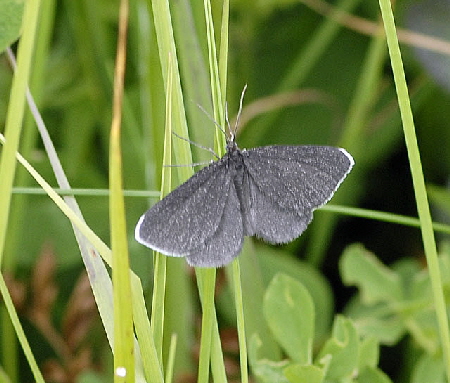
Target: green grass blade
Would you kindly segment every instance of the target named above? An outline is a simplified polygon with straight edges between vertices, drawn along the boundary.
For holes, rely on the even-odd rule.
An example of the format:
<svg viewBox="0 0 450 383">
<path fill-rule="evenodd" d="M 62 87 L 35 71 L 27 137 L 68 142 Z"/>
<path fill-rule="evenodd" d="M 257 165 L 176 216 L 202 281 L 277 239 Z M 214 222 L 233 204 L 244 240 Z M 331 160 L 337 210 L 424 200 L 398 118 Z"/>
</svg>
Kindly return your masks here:
<svg viewBox="0 0 450 383">
<path fill-rule="evenodd" d="M 165 383 L 172 383 L 173 379 L 174 363 L 176 351 L 177 341 L 177 336 L 174 334 L 172 334 L 170 342 L 169 353 L 169 357 L 167 362 L 167 366 Z"/>
<path fill-rule="evenodd" d="M 41 2 L 38 0 L 30 0 L 24 4 L 24 12 L 22 18 L 22 36 L 18 48 L 18 65 L 15 71 L 11 89 L 5 127 L 5 135 L 8 141 L 1 153 L 0 165 L 0 268 L 2 264 L 5 248 L 5 240 L 6 238 L 11 204 L 12 188 L 16 170 L 16 164 L 15 155 L 18 149 L 25 109 L 25 96 L 30 74 L 36 36 L 39 12 Z M 13 343 L 6 344 L 5 342 L 12 334 L 9 320 L 2 321 L 2 330 L 6 332 L 5 337 L 1 346 L 7 357 L 1 362 L 5 362 L 6 372 L 11 378 L 17 377 L 17 359 L 13 352 L 9 352 L 8 348 L 14 347 Z M 42 378 L 35 367 L 32 364 L 32 369 L 37 380 Z M 2 319 L 6 317 L 6 312 L 2 309 L 0 314 Z M 27 354 L 30 365 L 34 362 L 30 359 L 31 353 Z M 24 337 L 20 337 L 21 342 L 25 341 Z M 23 342 L 22 346 L 25 350 L 25 345 Z"/>
<path fill-rule="evenodd" d="M 205 57 L 204 26 L 202 22 L 203 6 L 202 2 L 193 2 L 189 0 L 182 0 L 170 3 L 173 16 L 173 20 L 174 35 L 176 42 L 179 58 L 180 70 L 182 77 L 184 99 L 186 100 L 185 106 L 189 128 L 190 139 L 194 142 L 199 143 L 207 147 L 213 147 L 213 136 L 214 126 L 209 118 L 201 108 L 203 108 L 209 115 L 213 115 L 211 95 L 211 85 L 209 79 L 209 73 Z M 207 162 L 212 158 L 209 152 L 194 146 L 191 148 L 195 162 Z"/>
<path fill-rule="evenodd" d="M 214 381 L 219 382 L 226 382 L 226 377 L 222 351 L 218 331 L 215 307 L 214 306 L 214 295 L 216 274 L 216 270 L 212 268 L 198 268 L 196 271 L 203 312 L 202 320 L 199 367 L 198 378 L 199 383 L 208 382 L 209 378 L 209 366 L 211 360 Z M 204 0 L 204 6 L 206 29 L 206 35 L 208 47 L 208 57 L 213 106 L 215 120 L 224 126 L 224 106 L 222 103 L 222 91 L 219 76 L 217 58 L 217 52 L 215 41 L 214 26 L 210 1 Z M 224 137 L 216 128 L 216 149 L 220 155 L 223 151 L 223 147 Z"/>
<path fill-rule="evenodd" d="M 167 259 L 167 278 L 169 282 L 166 287 L 164 330 L 166 334 L 176 333 L 178 340 L 178 351 L 180 355 L 176 355 L 174 370 L 175 375 L 191 370 L 192 366 L 188 354 L 192 344 L 192 339 L 189 331 L 194 324 L 188 321 L 191 317 L 192 304 L 189 281 L 186 273 L 184 260 L 176 259 Z M 172 18 L 170 13 L 169 2 L 165 0 L 156 0 L 149 3 L 153 12 L 153 20 L 155 28 L 158 50 L 166 98 L 168 91 L 168 58 L 171 57 L 173 72 L 172 107 L 172 125 L 173 131 L 182 137 L 189 138 L 182 93 L 178 59 L 175 44 L 172 26 Z M 183 140 L 173 137 L 172 145 L 176 164 L 187 165 L 193 163 L 190 145 Z M 177 167 L 178 182 L 186 181 L 193 173 L 192 167 Z M 179 321 L 180 317 L 185 318 L 187 322 Z"/>
<path fill-rule="evenodd" d="M 403 125 L 404 134 L 407 148 L 411 171 L 418 213 L 421 223 L 421 227 L 423 243 L 431 280 L 435 307 L 439 328 L 444 357 L 444 363 L 446 367 L 447 378 L 450 382 L 450 338 L 448 324 L 448 319 L 436 246 L 431 217 L 423 174 L 420 156 L 415 130 L 403 65 L 397 37 L 396 29 L 390 1 L 388 0 L 380 0 L 379 2 L 385 29 L 393 73 Z"/>
<path fill-rule="evenodd" d="M 239 259 L 235 259 L 232 264 L 232 271 L 234 288 L 235 306 L 237 317 L 237 326 L 239 346 L 239 350 L 241 374 L 241 383 L 248 383 L 248 360 L 246 340 L 243 302 L 242 295 L 241 277 Z M 227 86 L 228 51 L 228 38 L 229 16 L 229 1 L 225 0 L 223 3 L 222 12 L 220 48 L 219 55 L 219 80 L 220 88 L 226 90 Z M 221 136 L 217 140 L 217 144 L 219 148 L 224 146 L 225 137 L 216 129 L 217 134 L 216 137 Z M 221 105 L 225 104 L 226 98 L 226 94 L 225 90 L 222 94 Z M 219 149 L 217 153 L 221 153 Z"/>
<path fill-rule="evenodd" d="M 198 379 L 198 383 L 209 383 L 209 369 L 211 357 L 212 330 L 215 316 L 214 301 L 214 295 L 216 275 L 216 270 L 213 268 L 197 268 L 196 272 L 199 283 L 199 288 L 202 306 L 202 321 L 200 347 L 199 358 Z"/>
<path fill-rule="evenodd" d="M 109 203 L 112 259 L 113 265 L 112 272 L 114 312 L 114 383 L 128 382 L 135 383 L 135 359 L 133 343 L 134 339 L 132 302 L 129 298 L 131 294 L 130 277 L 130 269 L 126 225 L 124 197 L 122 191 L 123 187 L 121 134 L 123 90 L 124 84 L 126 49 L 126 41 L 128 25 L 129 4 L 127 0 L 122 0 L 120 4 L 119 19 L 119 28 L 114 82 L 113 113 L 110 136 L 109 171 L 109 185 L 111 192 Z"/>
<path fill-rule="evenodd" d="M 167 271 L 166 256 L 155 251 L 153 259 L 154 261 L 154 283 L 152 299 L 152 310 L 151 327 L 159 360 L 162 365 L 163 357 L 163 344 L 164 314 L 165 310 L 164 299 L 165 298 Z M 163 157 L 163 165 L 171 165 L 172 153 L 172 106 L 173 84 L 173 70 L 171 56 L 169 56 L 167 83 L 166 112 L 165 135 Z M 171 173 L 172 168 L 169 166 L 165 166 L 162 171 L 161 194 L 162 198 L 171 191 Z"/>
<path fill-rule="evenodd" d="M 2 274 L 0 272 L 0 292 L 2 296 L 3 301 L 7 309 L 10 318 L 16 332 L 18 338 L 33 374 L 34 377 L 38 383 L 44 383 L 44 380 L 33 354 L 16 311 L 4 279 Z"/>
<path fill-rule="evenodd" d="M 418 218 L 385 212 L 366 209 L 356 208 L 346 206 L 342 206 L 331 204 L 321 207 L 320 210 L 324 212 L 333 212 L 354 217 L 359 217 L 368 219 L 381 221 L 414 227 L 420 228 L 421 224 L 420 220 Z M 441 223 L 433 223 L 433 231 L 450 234 L 450 225 Z"/>
<path fill-rule="evenodd" d="M 220 102 L 223 106 L 226 101 L 227 80 L 228 66 L 228 54 L 229 46 L 228 48 L 229 36 L 229 0 L 224 0 L 222 10 L 221 30 L 220 37 L 220 46 L 218 62 L 219 77 L 219 81 L 221 89 L 225 91 L 222 92 L 222 98 Z"/>
<path fill-rule="evenodd" d="M 187 138 L 189 137 L 186 120 L 181 87 L 180 76 L 178 69 L 178 59 L 176 53 L 175 44 L 173 34 L 171 17 L 168 2 L 165 0 L 158 0 L 151 3 L 153 11 L 155 27 L 161 66 L 165 85 L 166 93 L 167 94 L 168 57 L 170 56 L 173 61 L 174 74 L 173 81 L 175 89 L 173 100 L 173 121 L 174 131 L 180 136 Z M 188 143 L 178 141 L 182 140 L 176 140 L 174 146 L 174 152 L 178 164 L 190 164 L 193 162 Z M 179 169 L 179 173 L 183 176 L 182 180 L 186 179 L 192 175 L 192 169 L 185 167 Z"/>
<path fill-rule="evenodd" d="M 241 372 L 241 383 L 248 383 L 248 357 L 246 341 L 245 330 L 244 312 L 242 294 L 241 276 L 239 260 L 235 259 L 232 264 L 233 283 L 234 285 L 235 305 L 237 317 L 237 326 L 239 345 L 240 366 Z"/>
<path fill-rule="evenodd" d="M 25 98 L 33 54 L 33 49 L 39 13 L 40 0 L 31 0 L 25 4 L 23 20 L 23 33 L 19 44 L 18 53 L 18 65 L 15 71 L 11 90 L 5 129 L 5 137 L 6 141 L 1 155 L 0 166 L 0 197 L 0 265 L 2 260 L 10 207 L 11 191 L 15 173 L 16 165 L 15 155 L 18 149 L 25 107 Z"/>
</svg>

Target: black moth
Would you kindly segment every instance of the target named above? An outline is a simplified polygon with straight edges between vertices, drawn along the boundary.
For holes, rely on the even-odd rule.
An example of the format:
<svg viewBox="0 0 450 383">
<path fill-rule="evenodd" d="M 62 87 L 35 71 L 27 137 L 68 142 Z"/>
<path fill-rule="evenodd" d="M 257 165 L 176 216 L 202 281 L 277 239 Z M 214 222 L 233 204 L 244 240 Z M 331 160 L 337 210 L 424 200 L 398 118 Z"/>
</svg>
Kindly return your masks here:
<svg viewBox="0 0 450 383">
<path fill-rule="evenodd" d="M 238 255 L 242 248 L 244 236 L 256 236 L 275 244 L 286 243 L 296 238 L 304 231 L 311 220 L 313 210 L 326 203 L 332 196 L 354 164 L 352 156 L 344 149 L 327 146 L 269 146 L 240 151 L 235 142 L 233 137 L 228 141 L 226 154 L 222 158 L 199 171 L 142 215 L 135 229 L 135 236 L 137 241 L 163 254 L 180 257 L 184 255 L 191 266 L 202 267 L 218 267 L 228 264 Z"/>
</svg>

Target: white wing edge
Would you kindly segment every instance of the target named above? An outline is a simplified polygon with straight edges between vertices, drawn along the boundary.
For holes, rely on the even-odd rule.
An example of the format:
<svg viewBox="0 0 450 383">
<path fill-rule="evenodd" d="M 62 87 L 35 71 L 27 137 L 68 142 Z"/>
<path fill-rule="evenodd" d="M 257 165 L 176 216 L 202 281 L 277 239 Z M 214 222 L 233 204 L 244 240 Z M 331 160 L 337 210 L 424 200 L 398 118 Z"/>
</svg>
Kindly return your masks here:
<svg viewBox="0 0 450 383">
<path fill-rule="evenodd" d="M 338 148 L 348 159 L 350 162 L 350 164 L 347 170 L 336 185 L 336 186 L 333 191 L 330 195 L 328 199 L 323 202 L 323 203 L 312 210 L 313 211 L 323 206 L 329 202 L 332 198 L 339 187 L 351 170 L 353 166 L 355 163 L 353 157 L 346 150 L 342 148 Z"/>
<path fill-rule="evenodd" d="M 353 158 L 346 150 L 342 148 L 337 148 L 349 159 L 350 163 L 350 166 L 347 172 L 344 176 L 345 177 L 350 171 L 355 163 Z"/>
<path fill-rule="evenodd" d="M 140 229 L 143 221 L 145 217 L 145 214 L 143 214 L 136 225 L 135 230 L 135 237 L 136 241 L 149 248 L 150 248 L 155 251 L 168 256 L 180 257 L 184 257 L 186 255 L 184 254 L 179 254 L 167 251 L 168 250 L 161 249 L 149 243 L 144 239 L 140 236 Z"/>
</svg>

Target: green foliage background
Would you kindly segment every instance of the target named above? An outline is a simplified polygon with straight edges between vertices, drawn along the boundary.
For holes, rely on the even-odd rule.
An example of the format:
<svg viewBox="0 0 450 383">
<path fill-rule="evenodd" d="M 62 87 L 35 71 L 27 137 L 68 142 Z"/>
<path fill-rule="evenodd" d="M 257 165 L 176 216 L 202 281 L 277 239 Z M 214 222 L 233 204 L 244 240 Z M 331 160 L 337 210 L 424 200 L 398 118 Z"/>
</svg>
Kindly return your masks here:
<svg viewBox="0 0 450 383">
<path fill-rule="evenodd" d="M 326 371 L 328 381 L 350 381 L 353 371 L 359 368 L 361 382 L 383 382 L 389 380 L 378 367 L 378 344 L 390 346 L 381 350 L 381 366 L 394 382 L 423 382 L 433 373 L 437 382 L 443 381 L 437 330 L 434 323 L 429 283 L 421 264 L 423 253 L 419 229 L 353 217 L 344 219 L 323 209 L 316 212 L 314 221 L 302 237 L 284 247 L 274 247 L 255 241 L 247 241 L 241 259 L 243 294 L 251 367 L 260 381 L 296 381 L 322 382 Z M 329 15 L 323 16 L 301 1 L 238 1 L 231 2 L 227 99 L 230 115 L 235 115 L 242 87 L 248 83 L 245 105 L 264 100 L 255 117 L 242 127 L 237 138 L 240 148 L 278 144 L 320 144 L 343 146 L 355 157 L 356 166 L 331 203 L 416 216 L 415 201 L 386 45 L 382 35 L 366 35 L 342 26 Z M 90 188 L 90 195 L 77 198 L 89 227 L 109 244 L 108 200 L 101 191 L 108 187 L 108 152 L 112 102 L 112 76 L 116 49 L 118 4 L 107 1 L 44 1 L 42 7 L 30 82 L 30 86 L 73 188 Z M 130 12 L 122 139 L 125 190 L 160 191 L 165 111 L 165 97 L 151 1 L 132 0 Z M 46 195 L 29 195 L 21 191 L 14 195 L 8 232 L 3 269 L 26 281 L 46 243 L 52 245 L 57 258 L 57 274 L 60 298 L 54 314 L 58 324 L 76 277 L 84 269 L 69 221 Z M 450 163 L 449 140 L 450 94 L 418 56 L 415 46 L 401 45 L 424 168 L 436 220 L 448 220 L 449 209 L 447 185 Z M 197 104 L 212 115 L 203 3 L 185 0 L 170 3 L 190 139 L 202 145 L 214 148 L 214 125 Z M 175 363 L 175 375 L 196 373 L 196 363 L 190 351 L 195 344 L 195 320 L 200 314 L 195 284 L 186 274 L 167 280 L 167 299 L 179 312 L 166 312 L 167 331 L 177 329 L 181 335 Z M 156 198 L 126 197 L 131 264 L 150 296 L 153 282 L 153 261 L 150 251 L 132 240 L 136 220 Z M 57 185 L 30 114 L 26 116 L 20 150 L 45 179 Z M 280 294 L 291 289 L 305 313 L 291 313 L 315 323 L 296 336 L 276 332 L 287 327 L 276 308 Z M 236 319 L 229 283 L 217 292 L 216 301 L 220 328 L 234 327 Z M 376 24 L 380 20 L 377 2 L 349 0 L 332 3 Z M 0 126 L 4 126 L 12 73 L 4 54 L 0 58 Z M 18 22 L 8 23 L 0 10 L 0 30 L 11 28 L 1 36 L 2 50 L 19 36 Z M 408 15 L 410 24 L 409 1 L 397 2 L 395 11 L 400 27 Z M 34 181 L 22 168 L 18 168 L 15 187 L 35 187 Z M 211 1 L 218 45 L 222 2 Z M 0 9 L 20 15 L 21 2 L 1 0 Z M 292 362 L 287 372 L 265 361 L 283 357 Z M 192 147 L 194 162 L 211 160 L 210 153 Z M 327 353 L 343 358 L 342 370 L 321 358 Z M 361 242 L 393 270 L 388 269 L 363 248 L 355 245 L 340 253 L 353 242 Z M 447 271 L 448 249 L 442 241 L 443 271 Z M 106 341 L 95 338 L 97 349 L 107 349 Z M 292 351 L 309 339 L 312 348 Z M 359 294 L 344 288 L 344 284 L 359 286 Z M 276 95 L 285 94 L 284 101 L 278 106 Z M 230 280 L 231 270 L 219 271 Z M 174 171 L 174 184 L 182 181 Z M 50 346 L 38 359 L 53 351 Z M 95 378 L 108 380 L 101 373 Z M 405 286 L 415 289 L 415 296 Z"/>
</svg>

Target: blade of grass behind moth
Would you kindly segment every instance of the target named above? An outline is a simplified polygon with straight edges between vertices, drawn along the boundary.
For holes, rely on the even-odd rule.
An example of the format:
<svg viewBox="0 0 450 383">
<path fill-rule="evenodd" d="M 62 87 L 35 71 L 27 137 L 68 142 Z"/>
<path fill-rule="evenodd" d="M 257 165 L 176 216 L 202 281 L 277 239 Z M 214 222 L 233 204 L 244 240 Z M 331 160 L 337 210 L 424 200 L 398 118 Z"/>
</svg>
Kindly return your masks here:
<svg viewBox="0 0 450 383">
<path fill-rule="evenodd" d="M 163 342 L 164 314 L 165 310 L 164 303 L 166 283 L 166 256 L 154 251 L 154 283 L 152 299 L 152 308 L 151 327 L 158 356 L 161 364 L 163 360 Z M 167 78 L 166 116 L 163 158 L 163 164 L 161 187 L 161 199 L 171 191 L 171 172 L 172 168 L 164 165 L 171 165 L 172 149 L 171 151 L 172 133 L 172 95 L 173 73 L 171 56 L 169 54 L 167 67 L 169 71 Z"/>
<path fill-rule="evenodd" d="M 221 88 L 221 83 L 219 75 L 219 69 L 217 59 L 217 50 L 215 42 L 214 24 L 212 14 L 210 0 L 204 0 L 204 6 L 208 48 L 208 56 L 212 96 L 214 115 L 215 120 L 223 127 L 225 125 L 224 100 L 227 98 L 223 95 L 227 92 Z M 219 149 L 219 155 L 222 155 L 225 146 L 224 136 L 216 129 L 219 147 L 215 149 Z M 226 61 L 222 60 L 221 64 L 226 65 Z M 224 53 L 227 53 L 227 48 L 221 47 L 224 49 Z M 226 67 L 225 72 L 226 74 Z"/>
<path fill-rule="evenodd" d="M 187 118 L 189 122 L 189 132 L 191 140 L 204 146 L 212 148 L 214 144 L 214 137 L 213 133 L 215 128 L 208 116 L 213 116 L 211 93 L 211 87 L 205 52 L 204 36 L 205 26 L 203 20 L 195 15 L 203 15 L 203 4 L 199 2 L 193 2 L 189 0 L 180 0 L 171 4 L 173 19 L 174 36 L 179 56 L 180 71 L 183 85 L 183 94 L 186 101 L 185 107 Z M 191 145 L 191 149 L 193 153 L 194 162 L 208 162 L 212 157 L 209 152 Z"/>
<path fill-rule="evenodd" d="M 164 126 L 164 104 L 159 100 L 164 93 L 164 87 L 158 56 L 154 54 L 157 50 L 156 37 L 152 20 L 152 15 L 150 9 L 150 4 L 145 0 L 138 0 L 134 5 L 134 24 L 137 26 L 131 30 L 136 33 L 134 39 L 140 48 L 135 54 L 140 65 L 137 66 L 139 75 L 138 89 L 140 102 L 139 113 L 141 117 L 139 122 L 143 128 L 140 136 L 141 144 L 139 151 L 143 152 L 144 181 L 143 183 L 145 190 L 151 190 L 160 189 L 160 184 L 162 167 L 160 163 L 163 149 L 161 144 L 163 140 L 164 133 L 160 127 Z"/>
<path fill-rule="evenodd" d="M 178 340 L 178 352 L 176 356 L 174 369 L 175 373 L 190 371 L 192 367 L 189 357 L 189 352 L 192 346 L 192 338 L 189 332 L 194 326 L 193 321 L 187 323 L 179 320 L 180 317 L 191 320 L 193 307 L 191 286 L 186 272 L 184 260 L 169 258 L 167 262 L 167 280 L 171 280 L 166 286 L 165 313 L 164 323 L 166 334 L 176 333 Z M 153 17 L 163 78 L 167 97 L 168 89 L 167 83 L 168 63 L 167 57 L 171 57 L 173 70 L 172 103 L 172 123 L 173 131 L 182 137 L 189 138 L 183 100 L 177 54 L 175 46 L 169 2 L 165 0 L 155 0 L 149 2 L 153 11 Z M 176 163 L 186 165 L 193 163 L 190 145 L 184 140 L 172 138 L 173 151 Z M 193 173 L 192 167 L 185 166 L 176 168 L 176 173 L 179 183 L 187 180 Z"/>
<path fill-rule="evenodd" d="M 201 298 L 203 312 L 200 351 L 198 382 L 207 382 L 209 375 L 209 364 L 211 359 L 211 364 L 214 381 L 219 382 L 226 382 L 226 376 L 220 339 L 218 328 L 216 312 L 214 304 L 214 295 L 216 275 L 216 270 L 212 268 L 201 268 L 196 270 L 199 290 Z M 204 0 L 204 7 L 208 49 L 208 56 L 211 86 L 214 115 L 215 120 L 221 125 L 225 125 L 223 98 L 217 60 L 217 50 L 215 42 L 214 26 L 210 1 Z M 216 128 L 216 149 L 219 155 L 223 154 L 225 145 L 225 138 Z"/>
<path fill-rule="evenodd" d="M 237 315 L 237 326 L 239 346 L 241 377 L 241 383 L 248 383 L 248 360 L 245 330 L 244 312 L 242 294 L 240 266 L 238 258 L 236 258 L 232 264 L 232 271 L 234 287 L 235 307 Z M 223 98 L 219 100 L 221 105 L 224 105 L 226 100 L 227 78 L 228 48 L 229 5 L 229 0 L 224 0 L 222 11 L 221 32 L 219 56 L 219 80 L 220 88 L 225 91 L 221 93 Z M 218 146 L 223 145 L 224 138 L 221 134 L 222 140 L 217 140 Z M 222 122 L 222 126 L 224 126 L 225 122 Z"/>
<path fill-rule="evenodd" d="M 226 378 L 225 369 L 223 365 L 223 354 L 218 329 L 217 318 L 214 303 L 214 296 L 216 276 L 216 268 L 195 268 L 202 309 L 202 320 L 199 357 L 198 378 L 198 383 L 205 383 L 209 382 L 209 367 L 211 361 L 214 380 L 214 382 L 227 382 Z"/>
<path fill-rule="evenodd" d="M 163 0 L 156 0 L 151 2 L 158 45 L 158 49 L 166 93 L 168 88 L 167 84 L 168 64 L 167 57 L 172 57 L 174 71 L 173 76 L 174 95 L 173 100 L 173 125 L 175 133 L 182 137 L 189 138 L 189 136 L 185 114 L 178 62 L 173 34 L 171 17 L 168 2 Z M 182 140 L 176 140 L 174 143 L 174 153 L 178 164 L 189 164 L 193 163 L 190 149 L 188 143 Z M 185 180 L 191 176 L 193 172 L 191 168 L 187 167 L 182 167 L 178 171 L 183 177 L 180 181 Z"/>
<path fill-rule="evenodd" d="M 198 382 L 208 382 L 210 362 L 211 362 L 213 376 L 215 382 L 226 382 L 226 377 L 222 351 L 218 331 L 217 318 L 214 303 L 214 296 L 216 276 L 216 270 L 213 268 L 197 268 L 196 272 L 202 307 L 202 323 L 200 345 L 199 367 L 198 372 Z M 209 66 L 212 95 L 214 115 L 215 121 L 224 121 L 224 111 L 222 103 L 221 105 L 222 95 L 220 85 L 217 60 L 217 51 L 215 43 L 213 17 L 212 19 L 211 6 L 209 0 L 204 0 L 204 7 L 207 37 Z M 223 145 L 222 148 L 217 148 L 223 153 Z"/>
<path fill-rule="evenodd" d="M 227 88 L 228 60 L 228 52 L 229 30 L 229 0 L 223 0 L 222 14 L 221 27 L 220 42 L 218 64 L 218 82 L 220 87 L 223 91 L 219 93 L 223 96 L 219 99 L 219 105 L 225 105 L 226 101 Z M 217 134 L 222 138 L 217 140 L 217 146 L 223 150 L 225 146 L 225 137 L 216 129 Z M 223 114 L 220 120 L 218 120 L 220 125 L 224 128 L 226 122 Z M 218 151 L 219 154 L 223 152 Z"/>
</svg>

